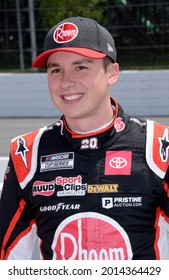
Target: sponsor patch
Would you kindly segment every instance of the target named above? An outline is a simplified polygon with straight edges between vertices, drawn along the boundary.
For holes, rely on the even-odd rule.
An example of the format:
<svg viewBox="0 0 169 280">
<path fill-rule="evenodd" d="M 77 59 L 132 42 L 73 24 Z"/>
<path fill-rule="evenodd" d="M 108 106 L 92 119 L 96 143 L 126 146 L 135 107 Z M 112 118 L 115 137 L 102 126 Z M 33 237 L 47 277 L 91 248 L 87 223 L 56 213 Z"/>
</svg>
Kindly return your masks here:
<svg viewBox="0 0 169 280">
<path fill-rule="evenodd" d="M 87 191 L 89 192 L 87 193 L 114 193 L 118 192 L 118 184 L 102 184 L 98 185 L 88 185 Z"/>
<path fill-rule="evenodd" d="M 122 117 L 121 119 L 120 117 L 116 119 L 114 123 L 114 126 L 116 130 L 116 132 L 118 132 L 122 131 L 125 127 L 125 125 L 123 121 L 122 122 Z"/>
<path fill-rule="evenodd" d="M 53 205 L 41 206 L 40 208 L 40 212 L 53 212 L 53 211 L 55 212 L 67 210 L 79 210 L 80 208 L 80 204 L 71 204 L 59 203 L 55 205 Z"/>
<path fill-rule="evenodd" d="M 67 153 L 59 153 L 50 155 L 42 156 L 40 162 L 40 171 L 42 172 L 54 170 L 69 169 L 73 169 L 74 167 L 74 154 L 73 152 L 69 152 Z"/>
<path fill-rule="evenodd" d="M 60 176 L 56 177 L 55 182 L 55 183 L 58 187 L 57 190 L 57 195 L 58 197 L 69 196 L 84 196 L 86 193 L 87 188 L 87 184 L 85 182 L 83 185 L 82 181 L 82 177 L 79 175 L 75 177 L 64 177 Z M 58 190 L 59 189 L 61 190 Z"/>
<path fill-rule="evenodd" d="M 105 175 L 130 175 L 131 173 L 132 151 L 108 151 L 106 152 L 105 167 Z"/>
<path fill-rule="evenodd" d="M 35 181 L 32 188 L 32 192 L 33 196 L 39 195 L 44 196 L 49 196 L 53 195 L 53 194 L 55 190 L 55 185 L 54 181 L 47 182 L 41 181 Z"/>
<path fill-rule="evenodd" d="M 132 251 L 130 241 L 127 234 L 123 228 L 114 220 L 104 215 L 98 213 L 92 212 L 84 212 L 69 216 L 63 221 L 56 230 L 52 244 L 53 255 L 53 259 L 62 260 L 132 260 Z"/>
<path fill-rule="evenodd" d="M 68 22 L 67 22 L 65 23 L 64 23 L 58 26 L 56 30 L 54 31 L 53 38 L 55 42 L 60 43 L 66 43 L 71 41 L 76 38 L 76 37 L 78 34 L 78 29 L 76 25 L 72 23 Z"/>
<path fill-rule="evenodd" d="M 110 197 L 105 197 L 103 198 L 102 199 L 102 207 L 108 209 L 115 207 L 141 207 L 142 205 L 142 197 L 112 197 L 114 198 Z"/>
</svg>

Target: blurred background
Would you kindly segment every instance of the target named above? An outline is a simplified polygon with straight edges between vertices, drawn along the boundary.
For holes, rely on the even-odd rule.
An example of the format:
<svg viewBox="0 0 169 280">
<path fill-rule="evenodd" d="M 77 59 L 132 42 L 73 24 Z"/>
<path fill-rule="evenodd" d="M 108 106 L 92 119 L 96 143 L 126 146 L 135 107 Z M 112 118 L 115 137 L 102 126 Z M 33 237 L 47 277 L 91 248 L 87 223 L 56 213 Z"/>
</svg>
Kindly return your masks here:
<svg viewBox="0 0 169 280">
<path fill-rule="evenodd" d="M 169 1 L 155 0 L 87 0 L 84 1 L 80 0 L 0 0 L 0 72 L 9 72 L 14 71 L 29 72 L 36 71 L 31 68 L 31 62 L 42 50 L 44 37 L 49 29 L 64 18 L 77 15 L 94 18 L 108 29 L 115 39 L 118 55 L 118 60 L 121 70 L 146 69 L 169 69 Z"/>
</svg>

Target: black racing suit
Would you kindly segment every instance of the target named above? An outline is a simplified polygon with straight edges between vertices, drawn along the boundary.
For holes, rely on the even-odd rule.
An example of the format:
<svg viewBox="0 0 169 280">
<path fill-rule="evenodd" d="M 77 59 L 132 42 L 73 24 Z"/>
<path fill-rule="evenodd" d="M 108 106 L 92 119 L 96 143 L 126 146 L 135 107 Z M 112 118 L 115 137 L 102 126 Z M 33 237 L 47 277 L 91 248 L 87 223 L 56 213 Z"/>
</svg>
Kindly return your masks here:
<svg viewBox="0 0 169 280">
<path fill-rule="evenodd" d="M 1 259 L 30 259 L 35 233 L 37 233 L 41 255 L 41 259 L 83 259 L 139 260 L 169 259 L 169 128 L 149 120 L 145 121 L 131 117 L 124 113 L 123 109 L 112 99 L 112 103 L 116 108 L 116 116 L 113 123 L 108 127 L 98 132 L 86 134 L 77 134 L 68 128 L 64 117 L 55 124 L 18 137 L 11 141 L 11 149 L 9 163 L 6 171 L 0 206 L 0 237 Z"/>
</svg>

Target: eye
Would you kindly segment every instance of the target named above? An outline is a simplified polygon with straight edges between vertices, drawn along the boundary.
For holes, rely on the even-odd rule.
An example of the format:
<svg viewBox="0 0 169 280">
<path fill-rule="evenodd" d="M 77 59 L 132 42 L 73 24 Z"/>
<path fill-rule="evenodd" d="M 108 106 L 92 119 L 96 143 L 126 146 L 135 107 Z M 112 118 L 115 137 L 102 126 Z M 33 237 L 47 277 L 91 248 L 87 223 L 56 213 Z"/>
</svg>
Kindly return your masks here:
<svg viewBox="0 0 169 280">
<path fill-rule="evenodd" d="M 60 73 L 62 71 L 58 68 L 53 68 L 55 69 L 51 69 L 51 73 Z"/>
<path fill-rule="evenodd" d="M 87 67 L 82 65 L 78 66 L 77 66 L 76 70 L 79 71 L 81 71 L 87 69 Z"/>
<path fill-rule="evenodd" d="M 51 66 L 47 67 L 47 72 L 50 74 L 58 74 L 62 72 L 60 68 L 58 67 L 49 67 Z"/>
</svg>

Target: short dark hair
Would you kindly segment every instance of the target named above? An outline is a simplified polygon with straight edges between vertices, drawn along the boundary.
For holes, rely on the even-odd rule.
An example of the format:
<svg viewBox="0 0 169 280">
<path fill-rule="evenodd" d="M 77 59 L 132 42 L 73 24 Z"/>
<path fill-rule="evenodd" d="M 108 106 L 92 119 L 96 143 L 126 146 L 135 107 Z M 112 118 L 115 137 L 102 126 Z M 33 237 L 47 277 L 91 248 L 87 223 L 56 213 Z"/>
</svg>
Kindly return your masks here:
<svg viewBox="0 0 169 280">
<path fill-rule="evenodd" d="M 109 64 L 114 63 L 111 58 L 110 58 L 107 56 L 103 58 L 103 65 L 105 72 L 106 72 Z"/>
</svg>

